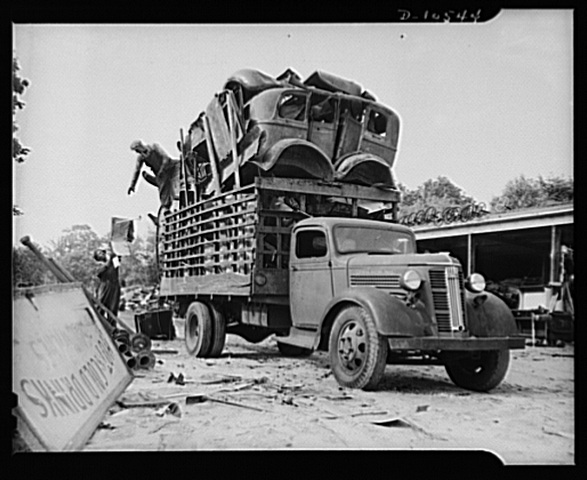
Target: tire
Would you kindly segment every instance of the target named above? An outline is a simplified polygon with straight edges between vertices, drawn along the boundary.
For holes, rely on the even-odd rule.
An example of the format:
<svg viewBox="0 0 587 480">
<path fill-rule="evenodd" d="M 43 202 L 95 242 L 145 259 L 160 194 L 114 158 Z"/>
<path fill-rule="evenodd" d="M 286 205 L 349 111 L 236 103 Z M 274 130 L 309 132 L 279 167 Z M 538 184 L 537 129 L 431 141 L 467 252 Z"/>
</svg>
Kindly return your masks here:
<svg viewBox="0 0 587 480">
<path fill-rule="evenodd" d="M 448 375 L 455 385 L 469 390 L 481 392 L 486 392 L 494 388 L 500 384 L 505 377 L 509 366 L 510 356 L 509 350 L 496 350 L 473 352 L 448 361 L 445 366 Z"/>
<path fill-rule="evenodd" d="M 226 323 L 224 315 L 217 309 L 215 305 L 211 304 L 210 309 L 212 316 L 212 337 L 211 344 L 208 356 L 214 358 L 219 357 L 222 353 L 226 339 Z"/>
<path fill-rule="evenodd" d="M 282 355 L 292 357 L 306 357 L 312 354 L 313 350 L 283 343 L 278 341 L 277 344 L 279 350 Z"/>
<path fill-rule="evenodd" d="M 196 301 L 191 303 L 186 313 L 185 332 L 185 343 L 188 353 L 197 357 L 204 357 L 208 356 L 212 345 L 213 325 L 212 315 L 207 305 L 201 302 Z"/>
<path fill-rule="evenodd" d="M 339 384 L 345 387 L 367 390 L 374 390 L 382 377 L 385 368 L 388 348 L 386 340 L 377 331 L 375 323 L 371 316 L 363 307 L 351 306 L 343 309 L 337 316 L 334 321 L 329 341 L 329 354 L 330 362 L 333 373 Z"/>
</svg>

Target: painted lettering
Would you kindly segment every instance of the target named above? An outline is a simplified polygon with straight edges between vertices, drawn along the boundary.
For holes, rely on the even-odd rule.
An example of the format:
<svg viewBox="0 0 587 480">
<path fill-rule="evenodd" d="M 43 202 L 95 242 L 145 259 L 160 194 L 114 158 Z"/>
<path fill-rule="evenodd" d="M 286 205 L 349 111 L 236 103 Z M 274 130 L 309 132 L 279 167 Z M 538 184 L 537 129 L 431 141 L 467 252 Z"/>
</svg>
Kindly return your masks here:
<svg viewBox="0 0 587 480">
<path fill-rule="evenodd" d="M 56 379 L 51 379 L 51 385 L 54 389 L 54 396 L 59 403 L 64 407 L 64 410 L 69 410 L 70 413 L 78 413 L 79 409 L 73 403 L 64 390 L 60 382 Z"/>
<path fill-rule="evenodd" d="M 30 402 L 37 406 L 41 408 L 42 410 L 40 414 L 41 417 L 47 417 L 48 413 L 48 410 L 44 403 L 37 397 L 31 394 L 28 390 L 29 379 L 22 379 L 20 383 L 21 388 Z"/>
<path fill-rule="evenodd" d="M 71 379 L 72 384 L 78 393 L 82 396 L 84 401 L 91 406 L 93 406 L 93 402 L 90 396 L 79 382 L 76 377 L 75 374 L 71 374 L 70 380 Z"/>
<path fill-rule="evenodd" d="M 53 398 L 51 394 L 47 392 L 48 388 L 46 385 L 43 385 L 41 380 L 35 381 L 31 379 L 31 382 L 45 402 L 47 404 L 48 404 L 54 417 L 56 417 L 59 415 L 63 416 L 63 412 L 60 410 L 59 406 L 53 403 Z"/>
<path fill-rule="evenodd" d="M 102 379 L 100 374 L 92 362 L 93 359 L 90 359 L 86 365 L 87 366 L 87 370 L 90 375 L 94 381 L 94 382 L 102 392 L 106 387 Z"/>
<path fill-rule="evenodd" d="M 106 387 L 108 386 L 108 378 L 105 372 L 106 368 L 102 360 L 97 357 L 92 357 L 89 361 L 95 364 L 95 367 L 102 376 Z"/>
<path fill-rule="evenodd" d="M 79 372 L 79 376 L 80 378 L 93 396 L 97 399 L 101 397 L 100 396 L 94 388 L 94 386 L 93 386 L 88 378 L 88 374 L 85 373 L 85 369 L 87 369 L 87 365 L 83 365 L 80 369 Z"/>
<path fill-rule="evenodd" d="M 89 407 L 86 404 L 78 391 L 74 388 L 72 384 L 67 377 L 61 377 L 61 381 L 65 386 L 69 393 L 70 397 L 80 409 L 85 410 Z"/>
</svg>

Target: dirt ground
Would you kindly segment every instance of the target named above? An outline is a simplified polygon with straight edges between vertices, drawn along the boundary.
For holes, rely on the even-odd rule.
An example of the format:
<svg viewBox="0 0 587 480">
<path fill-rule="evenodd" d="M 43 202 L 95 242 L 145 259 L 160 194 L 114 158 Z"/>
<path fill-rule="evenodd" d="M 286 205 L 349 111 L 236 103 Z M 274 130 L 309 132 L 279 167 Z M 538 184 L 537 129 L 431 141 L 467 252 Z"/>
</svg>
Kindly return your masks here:
<svg viewBox="0 0 587 480">
<path fill-rule="evenodd" d="M 190 358 L 183 345 L 183 323 L 179 318 L 176 322 L 178 338 L 172 341 L 154 340 L 153 349 L 157 354 L 157 365 L 151 370 L 140 370 L 131 384 L 109 411 L 85 447 L 84 451 L 313 450 L 368 449 L 433 450 L 478 449 L 493 452 L 503 464 L 574 464 L 575 453 L 574 406 L 574 346 L 554 347 L 531 347 L 513 351 L 508 375 L 503 383 L 489 394 L 470 392 L 452 385 L 442 366 L 388 365 L 378 391 L 368 392 L 341 388 L 331 374 L 327 353 L 317 352 L 306 358 L 289 358 L 281 355 L 272 337 L 258 344 L 249 343 L 237 336 L 229 335 L 222 357 L 215 359 Z M 153 403 L 143 407 L 131 406 L 133 401 Z M 184 381 L 175 380 L 181 373 Z"/>
</svg>

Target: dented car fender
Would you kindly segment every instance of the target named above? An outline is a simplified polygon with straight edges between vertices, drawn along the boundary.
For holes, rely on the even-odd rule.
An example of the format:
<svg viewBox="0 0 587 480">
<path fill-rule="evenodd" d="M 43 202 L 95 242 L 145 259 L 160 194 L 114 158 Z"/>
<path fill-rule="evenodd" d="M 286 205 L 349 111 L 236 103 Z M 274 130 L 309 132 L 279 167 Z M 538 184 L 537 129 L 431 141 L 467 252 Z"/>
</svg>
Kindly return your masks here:
<svg viewBox="0 0 587 480">
<path fill-rule="evenodd" d="M 278 141 L 265 152 L 261 154 L 261 159 L 250 160 L 266 171 L 281 166 L 283 167 L 290 166 L 296 167 L 307 172 L 309 176 L 331 182 L 334 178 L 334 169 L 330 160 L 326 154 L 318 147 L 314 144 L 304 139 L 291 138 Z"/>
</svg>

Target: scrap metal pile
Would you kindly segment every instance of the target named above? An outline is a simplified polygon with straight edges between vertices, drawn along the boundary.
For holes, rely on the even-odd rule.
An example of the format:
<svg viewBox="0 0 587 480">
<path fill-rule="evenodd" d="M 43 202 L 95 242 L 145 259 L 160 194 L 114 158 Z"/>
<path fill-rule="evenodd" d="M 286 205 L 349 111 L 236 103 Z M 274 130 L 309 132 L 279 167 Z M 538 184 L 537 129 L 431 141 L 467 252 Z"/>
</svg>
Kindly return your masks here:
<svg viewBox="0 0 587 480">
<path fill-rule="evenodd" d="M 319 179 L 326 182 L 342 182 L 396 189 L 392 171 L 398 146 L 400 119 L 394 111 L 376 101 L 375 97 L 356 83 L 319 70 L 303 81 L 299 75 L 290 69 L 275 78 L 257 70 L 245 69 L 237 72 L 227 80 L 222 91 L 215 96 L 208 106 L 191 125 L 186 138 L 181 131 L 181 193 L 185 198 L 198 200 L 211 197 L 225 191 L 250 184 L 259 176 Z"/>
<path fill-rule="evenodd" d="M 101 323 L 113 340 L 118 352 L 128 367 L 134 370 L 139 369 L 151 369 L 155 364 L 156 358 L 151 349 L 151 341 L 150 337 L 140 332 L 136 332 L 100 302 L 87 288 L 83 287 L 84 292 Z M 76 281 L 71 274 L 64 269 L 59 263 L 52 258 L 46 257 L 32 242 L 29 237 L 25 236 L 21 239 L 21 243 L 28 247 L 52 273 L 60 283 L 71 283 Z"/>
</svg>

